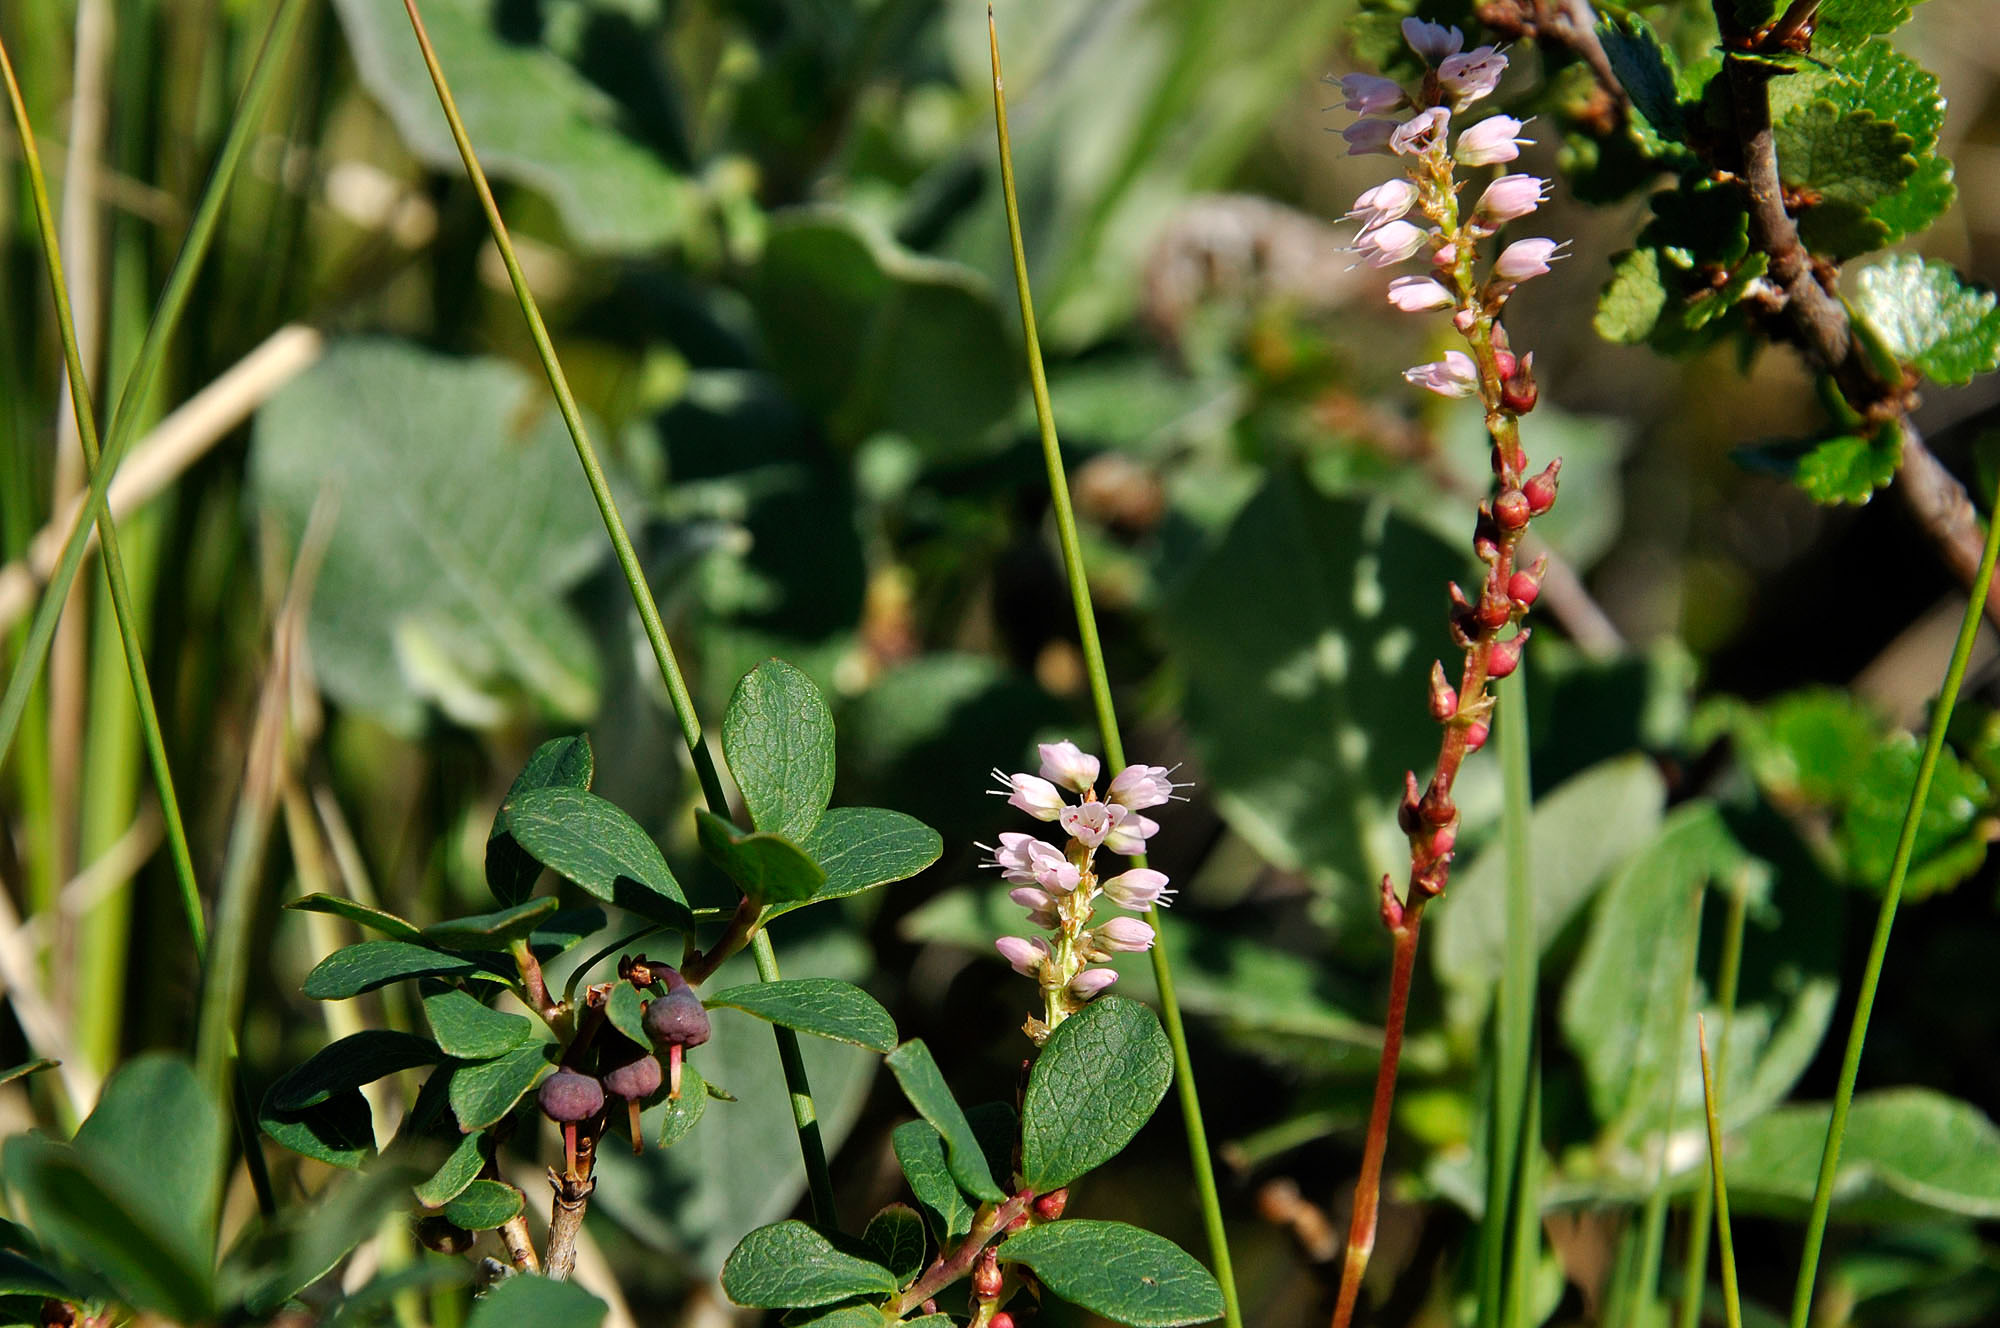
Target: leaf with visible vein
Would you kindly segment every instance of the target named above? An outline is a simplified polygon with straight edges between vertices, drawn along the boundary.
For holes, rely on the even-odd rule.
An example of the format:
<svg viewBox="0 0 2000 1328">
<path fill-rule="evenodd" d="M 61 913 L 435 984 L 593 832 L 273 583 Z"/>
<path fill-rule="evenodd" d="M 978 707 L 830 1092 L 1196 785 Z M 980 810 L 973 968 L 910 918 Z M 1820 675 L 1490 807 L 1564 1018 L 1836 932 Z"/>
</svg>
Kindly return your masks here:
<svg viewBox="0 0 2000 1328">
<path fill-rule="evenodd" d="M 881 1265 L 841 1252 L 826 1236 L 804 1222 L 792 1220 L 761 1227 L 749 1233 L 730 1254 L 721 1271 L 722 1287 L 735 1304 L 760 1308 L 806 1308 L 829 1304 L 853 1296 L 892 1295 L 899 1289 L 895 1274 Z"/>
<path fill-rule="evenodd" d="M 976 1134 L 949 1089 L 931 1053 L 921 1040 L 906 1041 L 889 1054 L 886 1062 L 914 1108 L 943 1138 L 948 1169 L 958 1185 L 973 1197 L 998 1203 L 1007 1197 L 992 1176 Z"/>
<path fill-rule="evenodd" d="M 755 828 L 800 842 L 810 835 L 830 801 L 835 776 L 835 739 L 833 718 L 820 691 L 805 673 L 783 660 L 771 658 L 741 678 L 720 725 L 723 751 Z"/>
<path fill-rule="evenodd" d="M 1066 1020 L 1055 1031 L 1034 1064 L 1023 1101 L 1021 1137 L 1022 1184 L 1041 1193 L 1063 1187 L 1118 1154 L 1158 1108 L 1172 1079 L 1172 1050 L 1154 1012 L 1140 1002 L 1103 995 Z"/>
<path fill-rule="evenodd" d="M 854 985 L 836 980 L 807 978 L 732 987 L 706 999 L 705 1006 L 733 1008 L 781 1026 L 886 1053 L 895 1047 L 897 1034 L 893 1018 L 875 999 Z"/>
<path fill-rule="evenodd" d="M 1176 1328 L 1220 1318 L 1224 1307 L 1221 1292 L 1213 1277 L 1197 1260 L 1166 1238 L 1120 1222 L 1065 1220 L 1030 1229 L 1006 1240 L 997 1251 L 1000 1262 L 1025 1265 L 1059 1298 L 1131 1328 Z"/>
</svg>

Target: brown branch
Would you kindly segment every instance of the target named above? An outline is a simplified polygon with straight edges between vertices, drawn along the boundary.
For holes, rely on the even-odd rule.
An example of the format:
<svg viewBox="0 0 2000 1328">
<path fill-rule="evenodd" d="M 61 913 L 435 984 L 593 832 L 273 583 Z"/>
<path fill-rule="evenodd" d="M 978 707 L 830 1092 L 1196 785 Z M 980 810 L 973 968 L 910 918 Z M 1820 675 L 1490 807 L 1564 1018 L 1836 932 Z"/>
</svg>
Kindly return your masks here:
<svg viewBox="0 0 2000 1328">
<path fill-rule="evenodd" d="M 903 1293 L 896 1307 L 899 1316 L 920 1306 L 959 1279 L 969 1274 L 978 1257 L 995 1235 L 1003 1231 L 1024 1213 L 1035 1196 L 1024 1190 L 975 1220 L 973 1227 L 950 1253 L 941 1252 L 919 1280 Z"/>
<path fill-rule="evenodd" d="M 507 1253 L 510 1262 L 519 1272 L 536 1273 L 541 1272 L 541 1265 L 533 1244 L 525 1215 L 518 1214 L 499 1227 L 496 1233 Z"/>
<path fill-rule="evenodd" d="M 596 1147 L 603 1121 L 601 1114 L 591 1129 L 578 1131 L 575 1174 L 566 1174 L 550 1167 L 549 1180 L 553 1190 L 546 1275 L 554 1280 L 567 1280 L 574 1271 L 577 1255 L 577 1241 L 595 1182 L 592 1174 Z"/>
</svg>

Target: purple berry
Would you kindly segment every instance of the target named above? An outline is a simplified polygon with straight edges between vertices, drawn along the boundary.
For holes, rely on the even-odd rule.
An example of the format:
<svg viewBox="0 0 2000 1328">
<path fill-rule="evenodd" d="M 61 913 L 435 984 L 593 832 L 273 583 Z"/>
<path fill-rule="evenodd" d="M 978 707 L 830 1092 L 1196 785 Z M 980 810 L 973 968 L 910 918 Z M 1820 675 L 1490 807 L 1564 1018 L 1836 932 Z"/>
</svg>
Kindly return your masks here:
<svg viewBox="0 0 2000 1328">
<path fill-rule="evenodd" d="M 538 1093 L 538 1102 L 542 1111 L 552 1120 L 567 1124 L 573 1124 L 596 1116 L 604 1107 L 604 1089 L 596 1078 L 566 1070 L 559 1070 L 543 1082 Z"/>
<path fill-rule="evenodd" d="M 663 1071 L 659 1062 L 653 1055 L 642 1055 L 630 1061 L 606 1071 L 602 1077 L 603 1089 L 614 1097 L 640 1102 L 658 1092 L 663 1082 Z"/>
<path fill-rule="evenodd" d="M 671 983 L 668 994 L 650 1001 L 643 1017 L 644 1030 L 657 1046 L 687 1048 L 704 1044 L 710 1038 L 710 1022 L 701 1002 L 685 984 L 674 988 Z"/>
</svg>

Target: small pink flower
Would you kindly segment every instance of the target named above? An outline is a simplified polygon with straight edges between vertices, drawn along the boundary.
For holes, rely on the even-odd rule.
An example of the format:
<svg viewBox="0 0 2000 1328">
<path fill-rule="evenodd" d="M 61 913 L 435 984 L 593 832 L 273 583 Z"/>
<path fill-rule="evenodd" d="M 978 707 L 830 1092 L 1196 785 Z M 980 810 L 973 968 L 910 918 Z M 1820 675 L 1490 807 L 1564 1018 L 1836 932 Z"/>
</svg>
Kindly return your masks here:
<svg viewBox="0 0 2000 1328">
<path fill-rule="evenodd" d="M 1416 313 L 1440 310 L 1455 304 L 1455 297 L 1447 288 L 1432 278 L 1411 276 L 1394 279 L 1388 287 L 1387 301 L 1402 312 Z"/>
<path fill-rule="evenodd" d="M 1435 65 L 1442 59 L 1458 53 L 1463 45 L 1463 35 L 1459 29 L 1410 17 L 1402 20 L 1401 31 L 1406 41 L 1417 55 L 1428 63 Z"/>
<path fill-rule="evenodd" d="M 1415 183 L 1405 178 L 1397 178 L 1385 182 L 1362 193 L 1356 200 L 1354 208 L 1346 214 L 1346 220 L 1361 221 L 1363 233 L 1405 216 L 1418 199 L 1418 189 Z"/>
<path fill-rule="evenodd" d="M 1017 972 L 1028 977 L 1035 977 L 1050 955 L 1048 944 L 1040 938 L 1026 938 L 1008 936 L 997 939 L 995 948 Z"/>
<path fill-rule="evenodd" d="M 1147 868 L 1138 868 L 1108 879 L 1102 883 L 1103 893 L 1119 907 L 1140 913 L 1156 904 L 1166 907 L 1168 897 L 1177 892 L 1168 887 L 1168 877 L 1163 873 Z"/>
<path fill-rule="evenodd" d="M 1081 751 L 1074 743 L 1066 741 L 1039 744 L 1041 777 L 1073 792 L 1083 793 L 1094 785 L 1100 768 L 1098 759 Z"/>
<path fill-rule="evenodd" d="M 1398 155 L 1422 155 L 1448 133 L 1449 112 L 1445 107 L 1437 106 L 1425 110 L 1397 128 L 1390 137 L 1390 149 Z"/>
<path fill-rule="evenodd" d="M 991 858 L 981 866 L 996 868 L 1003 872 L 1003 879 L 1025 881 L 1031 879 L 1032 847 L 1038 841 L 1030 833 L 1001 832 L 999 848 L 982 844 L 976 846 L 986 850 Z"/>
<path fill-rule="evenodd" d="M 1112 986 L 1118 980 L 1118 975 L 1114 970 L 1103 968 L 1092 968 L 1078 974 L 1069 985 L 1069 993 L 1078 1000 L 1087 1001 Z"/>
<path fill-rule="evenodd" d="M 1509 115 L 1495 115 L 1479 122 L 1463 132 L 1459 137 L 1455 152 L 1458 162 L 1468 166 L 1481 166 L 1498 164 L 1514 160 L 1519 156 L 1521 146 L 1535 141 L 1520 137 L 1525 123 Z"/>
<path fill-rule="evenodd" d="M 1087 848 L 1093 850 L 1101 846 L 1116 824 L 1126 813 L 1126 809 L 1118 804 L 1103 802 L 1088 802 L 1077 806 L 1065 806 L 1059 814 L 1059 823 L 1064 831 Z"/>
<path fill-rule="evenodd" d="M 1038 820 L 1055 821 L 1065 805 L 1057 787 L 1046 779 L 1023 773 L 1009 775 L 996 768 L 991 772 L 1001 787 L 993 792 L 1006 796 L 1010 805 Z"/>
<path fill-rule="evenodd" d="M 1401 86 L 1390 79 L 1363 73 L 1350 73 L 1337 80 L 1345 97 L 1343 109 L 1363 115 L 1371 115 L 1394 109 L 1404 101 L 1405 95 Z"/>
<path fill-rule="evenodd" d="M 1154 942 L 1155 934 L 1151 926 L 1137 918 L 1115 917 L 1093 930 L 1094 944 L 1105 952 L 1141 952 L 1149 949 Z"/>
<path fill-rule="evenodd" d="M 1122 819 L 1102 845 L 1110 852 L 1126 856 L 1136 856 L 1146 852 L 1146 841 L 1159 831 L 1159 824 L 1143 815 L 1133 814 Z"/>
<path fill-rule="evenodd" d="M 1493 270 L 1496 277 L 1506 281 L 1518 283 L 1546 273 L 1550 270 L 1550 264 L 1561 257 L 1561 244 L 1549 238 L 1529 238 L 1514 242 L 1506 247 L 1496 259 Z"/>
<path fill-rule="evenodd" d="M 1483 45 L 1470 51 L 1445 57 L 1438 65 L 1439 83 L 1453 95 L 1455 108 L 1460 109 L 1492 93 L 1497 86 L 1508 65 L 1507 57 L 1489 45 Z"/>
<path fill-rule="evenodd" d="M 1044 890 L 1054 893 L 1067 894 L 1077 888 L 1081 878 L 1079 869 L 1060 855 L 1052 853 L 1049 859 L 1038 861 L 1033 881 Z"/>
<path fill-rule="evenodd" d="M 1533 213 L 1547 197 L 1548 183 L 1540 178 L 1526 174 L 1506 174 L 1496 178 L 1486 187 L 1475 208 L 1475 218 L 1480 224 L 1491 228 Z"/>
<path fill-rule="evenodd" d="M 1031 886 L 1020 886 L 1009 893 L 1010 900 L 1027 911 L 1029 921 L 1037 927 L 1053 928 L 1058 922 L 1051 897 L 1042 890 Z"/>
<path fill-rule="evenodd" d="M 1389 154 L 1392 150 L 1390 146 L 1391 137 L 1399 127 L 1396 121 L 1378 119 L 1361 119 L 1339 131 L 1348 146 L 1348 155 L 1362 155 L 1374 153 Z"/>
<path fill-rule="evenodd" d="M 1370 265 L 1378 268 L 1390 266 L 1411 258 L 1426 243 L 1427 232 L 1408 221 L 1396 220 L 1370 230 L 1359 237 L 1354 248 Z"/>
<path fill-rule="evenodd" d="M 1170 778 L 1172 771 L 1166 767 L 1135 764 L 1126 766 L 1114 778 L 1107 791 L 1107 798 L 1132 812 L 1164 804 L 1175 797 L 1174 791 L 1178 786 Z"/>
<path fill-rule="evenodd" d="M 1404 377 L 1411 383 L 1443 396 L 1452 398 L 1470 396 L 1478 388 L 1478 375 L 1476 367 L 1470 357 L 1456 350 L 1447 350 L 1443 361 L 1415 366 L 1404 371 Z"/>
</svg>

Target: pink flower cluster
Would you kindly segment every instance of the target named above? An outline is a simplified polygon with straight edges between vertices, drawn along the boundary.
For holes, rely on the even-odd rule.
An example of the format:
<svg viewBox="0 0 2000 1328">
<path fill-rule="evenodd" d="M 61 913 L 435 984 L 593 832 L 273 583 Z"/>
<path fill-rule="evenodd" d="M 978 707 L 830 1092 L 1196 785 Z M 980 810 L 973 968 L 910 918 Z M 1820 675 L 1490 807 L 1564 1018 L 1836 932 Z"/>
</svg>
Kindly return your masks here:
<svg viewBox="0 0 2000 1328">
<path fill-rule="evenodd" d="M 1346 218 L 1361 227 L 1352 250 L 1368 265 L 1383 269 L 1427 255 L 1432 275 L 1397 277 L 1388 288 L 1388 301 L 1400 311 L 1418 313 L 1452 310 L 1454 325 L 1470 339 L 1484 338 L 1494 352 L 1502 404 L 1518 412 L 1533 406 L 1532 355 L 1516 359 L 1507 349 L 1497 315 L 1516 286 L 1549 271 L 1567 243 L 1545 238 L 1519 239 L 1498 253 L 1482 282 L 1474 272 L 1478 246 L 1507 223 L 1532 214 L 1547 199 L 1547 182 L 1533 175 L 1509 173 L 1490 180 L 1468 215 L 1460 216 L 1458 170 L 1513 162 L 1527 143 L 1525 122 L 1506 114 L 1490 115 L 1454 132 L 1453 118 L 1494 92 L 1508 65 L 1507 56 L 1491 45 L 1465 51 L 1463 34 L 1457 29 L 1409 17 L 1402 22 L 1403 37 L 1427 68 L 1414 93 L 1392 79 L 1357 73 L 1339 78 L 1344 108 L 1363 117 L 1341 131 L 1351 154 L 1379 153 L 1403 159 L 1406 174 L 1363 192 Z M 1438 361 L 1405 370 L 1408 381 L 1444 396 L 1463 397 L 1482 391 L 1481 374 L 1473 358 L 1454 350 Z"/>
<path fill-rule="evenodd" d="M 1041 744 L 1039 774 L 992 772 L 1000 786 L 992 791 L 1035 820 L 1055 824 L 1067 839 L 1062 846 L 1026 832 L 1002 832 L 985 865 L 999 870 L 1012 889 L 1009 896 L 1047 936 L 1000 938 L 995 947 L 1020 974 L 1037 979 L 1045 995 L 1046 1018 L 1029 1020 L 1029 1033 L 1039 1041 L 1062 1019 L 1115 982 L 1117 973 L 1090 965 L 1106 962 L 1116 953 L 1146 951 L 1155 942 L 1153 927 L 1138 918 L 1118 916 L 1097 923 L 1095 910 L 1100 901 L 1134 913 L 1169 903 L 1168 876 L 1149 868 L 1132 868 L 1106 877 L 1098 874 L 1096 852 L 1140 856 L 1160 826 L 1142 812 L 1178 798 L 1170 768 L 1129 764 L 1112 778 L 1101 797 L 1097 791 L 1101 762 L 1069 741 Z"/>
</svg>

